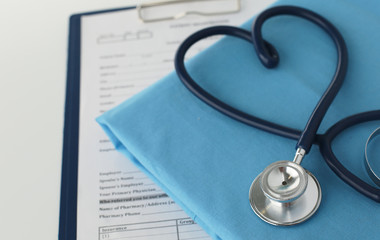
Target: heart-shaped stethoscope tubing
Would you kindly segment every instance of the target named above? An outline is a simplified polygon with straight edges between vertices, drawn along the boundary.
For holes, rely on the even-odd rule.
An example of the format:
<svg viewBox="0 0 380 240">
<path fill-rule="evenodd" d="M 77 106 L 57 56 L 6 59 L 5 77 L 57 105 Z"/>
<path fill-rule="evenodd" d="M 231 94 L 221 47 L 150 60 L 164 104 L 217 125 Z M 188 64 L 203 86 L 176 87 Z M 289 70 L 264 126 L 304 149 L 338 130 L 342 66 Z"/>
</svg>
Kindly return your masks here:
<svg viewBox="0 0 380 240">
<path fill-rule="evenodd" d="M 276 225 L 291 225 L 306 221 L 317 209 L 320 202 L 321 196 L 319 183 L 312 174 L 300 166 L 302 159 L 309 151 L 313 143 L 320 145 L 320 150 L 329 167 L 342 179 L 352 187 L 370 199 L 380 202 L 380 190 L 373 187 L 348 171 L 336 158 L 331 148 L 331 143 L 335 136 L 345 129 L 358 123 L 376 120 L 380 120 L 380 110 L 360 113 L 342 120 L 333 126 L 323 135 L 316 133 L 324 116 L 343 83 L 347 69 L 348 57 L 346 45 L 343 38 L 339 32 L 331 23 L 321 16 L 309 10 L 293 6 L 277 6 L 269 9 L 261 13 L 254 21 L 251 32 L 236 27 L 226 26 L 218 26 L 206 28 L 191 35 L 180 45 L 175 57 L 175 68 L 179 78 L 189 91 L 204 102 L 220 112 L 236 120 L 253 127 L 287 138 L 298 140 L 296 147 L 297 151 L 293 162 L 281 161 L 271 164 L 254 180 L 250 190 L 250 200 L 252 208 L 258 216 L 268 223 Z M 228 35 L 240 38 L 252 43 L 260 60 L 265 67 L 272 68 L 278 64 L 279 58 L 277 50 L 269 43 L 262 38 L 261 29 L 263 24 L 267 19 L 279 15 L 292 15 L 306 19 L 316 24 L 329 34 L 337 49 L 337 67 L 332 80 L 317 104 L 302 132 L 298 130 L 267 121 L 241 111 L 223 102 L 206 91 L 195 82 L 185 68 L 184 60 L 186 52 L 193 44 L 202 39 L 215 35 Z M 317 193 L 312 193 L 315 202 L 307 209 L 299 209 L 294 211 L 302 214 L 290 219 L 279 219 L 279 212 L 283 212 L 286 207 L 296 208 L 297 202 L 302 202 L 297 205 L 305 205 L 305 201 L 310 201 L 310 197 L 306 197 L 306 186 L 311 180 Z M 271 178 L 278 178 L 279 174 L 283 177 L 297 179 L 298 183 L 305 180 L 306 184 L 297 184 L 283 180 L 282 184 L 274 183 Z M 268 209 L 275 209 L 280 208 L 272 213 L 268 213 Z M 290 193 L 282 190 L 288 186 Z M 260 191 L 259 195 L 255 196 L 254 191 Z"/>
<path fill-rule="evenodd" d="M 203 29 L 191 35 L 182 43 L 177 51 L 175 58 L 175 69 L 180 79 L 183 83 L 193 94 L 212 107 L 232 118 L 253 127 L 278 135 L 288 138 L 299 140 L 296 148 L 302 147 L 307 154 L 312 144 L 317 130 L 326 112 L 339 90 L 343 82 L 347 69 L 348 57 L 346 45 L 341 35 L 335 27 L 324 18 L 306 9 L 292 6 L 281 6 L 268 9 L 259 15 L 254 22 L 252 33 L 240 28 L 228 26 L 217 26 Z M 279 58 L 277 51 L 273 46 L 262 38 L 261 32 L 261 28 L 265 20 L 276 15 L 293 15 L 302 17 L 315 23 L 327 32 L 333 40 L 337 48 L 338 58 L 337 67 L 333 78 L 331 82 L 317 104 L 304 130 L 300 131 L 267 121 L 241 111 L 221 101 L 207 92 L 194 81 L 185 68 L 184 59 L 187 50 L 195 43 L 205 38 L 215 35 L 228 35 L 237 37 L 245 40 L 253 44 L 263 65 L 268 68 L 273 68 L 278 64 Z"/>
</svg>

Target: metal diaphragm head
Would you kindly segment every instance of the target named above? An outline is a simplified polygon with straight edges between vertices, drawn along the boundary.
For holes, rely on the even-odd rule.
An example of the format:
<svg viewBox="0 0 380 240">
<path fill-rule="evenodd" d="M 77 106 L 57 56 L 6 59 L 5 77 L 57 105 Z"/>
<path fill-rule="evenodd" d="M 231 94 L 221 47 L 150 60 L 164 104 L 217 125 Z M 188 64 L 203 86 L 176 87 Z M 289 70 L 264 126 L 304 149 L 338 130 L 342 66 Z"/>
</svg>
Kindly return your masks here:
<svg viewBox="0 0 380 240">
<path fill-rule="evenodd" d="M 250 189 L 249 196 L 250 203 L 253 210 L 262 220 L 273 225 L 292 225 L 300 223 L 308 219 L 315 213 L 319 206 L 321 199 L 321 189 L 319 184 L 315 177 L 310 172 L 306 170 L 300 165 L 294 162 L 288 161 L 278 161 L 268 166 L 253 182 Z"/>
</svg>

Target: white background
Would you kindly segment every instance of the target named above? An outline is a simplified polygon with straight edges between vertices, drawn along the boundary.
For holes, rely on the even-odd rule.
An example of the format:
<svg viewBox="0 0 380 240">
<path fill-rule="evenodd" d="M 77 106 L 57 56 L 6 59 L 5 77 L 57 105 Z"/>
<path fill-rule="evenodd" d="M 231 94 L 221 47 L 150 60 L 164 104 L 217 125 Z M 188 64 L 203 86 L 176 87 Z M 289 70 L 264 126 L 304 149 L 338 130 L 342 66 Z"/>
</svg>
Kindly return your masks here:
<svg viewBox="0 0 380 240">
<path fill-rule="evenodd" d="M 136 4 L 137 0 L 31 0 L 1 0 L 0 5 L 0 133 L 0 239 L 30 239 L 49 240 L 58 238 L 61 162 L 66 76 L 66 70 L 68 39 L 69 16 L 74 13 L 120 7 L 124 7 Z"/>
</svg>

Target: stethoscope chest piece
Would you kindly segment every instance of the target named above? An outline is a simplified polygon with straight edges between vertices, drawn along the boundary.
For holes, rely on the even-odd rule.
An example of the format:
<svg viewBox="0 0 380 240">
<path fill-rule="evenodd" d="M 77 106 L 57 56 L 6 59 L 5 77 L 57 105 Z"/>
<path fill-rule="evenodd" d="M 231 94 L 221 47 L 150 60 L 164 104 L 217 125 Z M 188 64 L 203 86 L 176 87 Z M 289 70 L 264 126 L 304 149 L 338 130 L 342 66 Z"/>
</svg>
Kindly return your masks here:
<svg viewBox="0 0 380 240">
<path fill-rule="evenodd" d="M 321 201 L 321 188 L 316 178 L 311 173 L 295 162 L 287 161 L 278 161 L 268 166 L 252 183 L 249 193 L 249 201 L 254 212 L 264 221 L 273 225 L 292 225 L 300 223 L 308 219 L 315 213 L 319 206 Z"/>
</svg>

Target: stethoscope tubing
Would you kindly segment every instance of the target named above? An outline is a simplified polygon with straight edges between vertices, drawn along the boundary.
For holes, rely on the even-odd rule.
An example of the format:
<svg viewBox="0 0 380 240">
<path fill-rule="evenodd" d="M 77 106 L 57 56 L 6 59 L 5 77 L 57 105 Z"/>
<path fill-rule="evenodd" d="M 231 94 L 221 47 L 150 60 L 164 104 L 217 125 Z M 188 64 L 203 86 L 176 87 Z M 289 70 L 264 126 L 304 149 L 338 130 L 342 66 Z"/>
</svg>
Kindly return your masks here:
<svg viewBox="0 0 380 240">
<path fill-rule="evenodd" d="M 254 22 L 252 29 L 252 33 L 243 29 L 229 26 L 219 26 L 206 28 L 195 33 L 190 36 L 182 43 L 177 51 L 175 58 L 175 68 L 178 76 L 184 85 L 197 97 L 215 109 L 236 120 L 248 125 L 268 132 L 288 138 L 298 140 L 296 148 L 302 147 L 307 153 L 310 149 L 313 143 L 320 124 L 331 103 L 338 92 L 343 82 L 347 69 L 348 57 L 347 48 L 342 36 L 339 32 L 332 24 L 322 17 L 308 10 L 302 8 L 291 6 L 281 6 L 272 8 L 265 11 L 258 16 Z M 301 131 L 270 122 L 241 111 L 221 101 L 207 92 L 194 81 L 185 68 L 184 60 L 187 50 L 195 43 L 202 39 L 215 35 L 228 35 L 237 37 L 253 43 L 260 60 L 265 67 L 270 68 L 274 67 L 278 64 L 279 58 L 277 51 L 273 46 L 262 38 L 261 29 L 264 22 L 270 17 L 284 14 L 300 16 L 315 23 L 327 32 L 331 37 L 337 47 L 338 58 L 336 71 L 332 80 L 313 111 L 303 131 Z"/>
<path fill-rule="evenodd" d="M 326 133 L 320 136 L 318 141 L 320 152 L 328 166 L 333 170 L 335 174 L 357 191 L 369 198 L 375 201 L 380 203 L 380 189 L 372 186 L 355 175 L 342 165 L 333 152 L 332 147 L 332 142 L 336 136 L 348 128 L 361 123 L 372 121 L 380 120 L 380 110 L 375 110 L 361 113 L 350 116 L 339 121 L 329 128 Z"/>
<path fill-rule="evenodd" d="M 320 99 L 310 117 L 300 137 L 295 149 L 302 148 L 308 153 L 312 145 L 319 126 L 332 102 L 342 86 L 347 71 L 348 59 L 348 53 L 345 41 L 340 33 L 329 21 L 313 12 L 303 8 L 292 6 L 280 6 L 278 7 L 271 8 L 261 13 L 254 21 L 252 27 L 252 41 L 260 60 L 265 67 L 270 68 L 277 66 L 279 60 L 278 53 L 274 57 L 270 54 L 274 50 L 267 48 L 261 33 L 262 26 L 266 20 L 272 17 L 280 15 L 291 15 L 303 18 L 317 25 L 325 31 L 332 38 L 337 50 L 337 65 L 335 73 L 332 80 Z"/>
<path fill-rule="evenodd" d="M 241 111 L 233 107 L 213 96 L 206 91 L 194 81 L 185 68 L 184 60 L 186 52 L 193 44 L 202 39 L 216 35 L 228 35 L 237 37 L 245 40 L 251 43 L 252 40 L 250 32 L 240 28 L 228 26 L 217 26 L 215 27 L 206 28 L 195 33 L 190 36 L 182 43 L 177 51 L 175 58 L 175 67 L 178 77 L 187 88 L 197 97 L 210 106 L 222 113 L 236 120 L 253 127 L 278 135 L 295 140 L 300 139 L 301 131 L 270 122 Z"/>
</svg>

